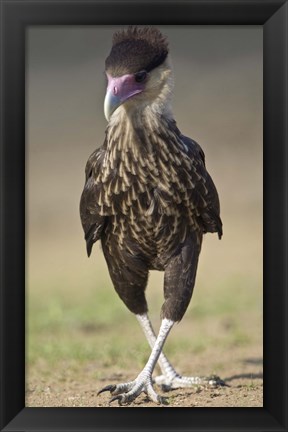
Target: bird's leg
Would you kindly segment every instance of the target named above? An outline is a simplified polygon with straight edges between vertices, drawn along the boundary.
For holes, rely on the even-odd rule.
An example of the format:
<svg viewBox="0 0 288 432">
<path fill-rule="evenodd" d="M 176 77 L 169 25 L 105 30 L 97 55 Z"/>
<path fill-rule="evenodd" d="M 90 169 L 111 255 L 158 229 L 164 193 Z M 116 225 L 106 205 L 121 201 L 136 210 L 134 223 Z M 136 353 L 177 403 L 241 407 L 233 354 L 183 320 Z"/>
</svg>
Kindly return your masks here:
<svg viewBox="0 0 288 432">
<path fill-rule="evenodd" d="M 156 384 L 161 385 L 163 389 L 167 391 L 171 389 L 181 388 L 186 387 L 190 387 L 196 385 L 206 385 L 215 386 L 220 383 L 218 377 L 188 377 L 182 376 L 177 373 L 163 352 L 161 352 L 158 361 L 162 374 L 162 375 L 154 377 Z M 140 315 L 136 315 L 137 318 L 142 328 L 148 342 L 152 349 L 156 340 L 156 336 L 150 320 L 147 313 Z"/>
<path fill-rule="evenodd" d="M 128 404 L 134 400 L 141 392 L 145 392 L 151 400 L 157 403 L 165 403 L 166 399 L 156 393 L 153 387 L 152 380 L 152 374 L 156 364 L 160 355 L 166 339 L 170 331 L 174 324 L 174 321 L 164 318 L 161 323 L 160 329 L 157 339 L 155 336 L 155 339 L 150 356 L 145 366 L 135 380 L 130 382 L 107 386 L 98 392 L 98 394 L 108 390 L 113 396 L 110 402 L 118 399 L 119 405 Z"/>
<path fill-rule="evenodd" d="M 151 348 L 151 350 L 154 346 L 156 340 L 156 336 L 150 320 L 147 313 L 140 315 L 136 315 L 136 317 L 141 326 L 144 333 L 149 344 Z M 163 352 L 161 352 L 158 361 L 162 374 L 166 376 L 166 378 L 171 380 L 177 376 L 179 375 L 177 373 L 174 369 Z"/>
</svg>

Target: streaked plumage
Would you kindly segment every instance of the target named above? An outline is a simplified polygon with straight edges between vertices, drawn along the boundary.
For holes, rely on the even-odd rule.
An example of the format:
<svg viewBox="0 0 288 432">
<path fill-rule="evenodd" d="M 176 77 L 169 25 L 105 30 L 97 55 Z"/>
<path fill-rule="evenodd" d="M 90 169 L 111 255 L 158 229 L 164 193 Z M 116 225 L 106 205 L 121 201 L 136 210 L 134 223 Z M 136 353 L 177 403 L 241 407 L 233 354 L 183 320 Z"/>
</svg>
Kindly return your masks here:
<svg viewBox="0 0 288 432">
<path fill-rule="evenodd" d="M 112 281 L 117 292 L 128 308 L 138 316 L 145 316 L 148 310 L 145 295 L 148 273 L 152 269 L 165 271 L 164 284 L 164 302 L 161 313 L 162 319 L 173 323 L 182 319 L 192 295 L 203 234 L 207 232 L 217 232 L 220 239 L 222 234 L 222 225 L 219 214 L 219 202 L 216 189 L 206 169 L 203 151 L 197 143 L 181 134 L 172 115 L 170 101 L 173 79 L 168 53 L 167 41 L 157 29 L 131 27 L 114 35 L 112 50 L 106 61 L 106 71 L 108 79 L 108 86 L 105 104 L 105 112 L 109 118 L 104 144 L 91 155 L 86 165 L 86 181 L 80 204 L 80 212 L 89 256 L 95 242 L 100 239 Z M 121 403 L 130 402 L 129 397 L 124 396 L 132 389 L 109 389 Z M 144 76 L 145 85 L 141 82 Z M 150 397 L 155 400 L 151 392 Z"/>
</svg>

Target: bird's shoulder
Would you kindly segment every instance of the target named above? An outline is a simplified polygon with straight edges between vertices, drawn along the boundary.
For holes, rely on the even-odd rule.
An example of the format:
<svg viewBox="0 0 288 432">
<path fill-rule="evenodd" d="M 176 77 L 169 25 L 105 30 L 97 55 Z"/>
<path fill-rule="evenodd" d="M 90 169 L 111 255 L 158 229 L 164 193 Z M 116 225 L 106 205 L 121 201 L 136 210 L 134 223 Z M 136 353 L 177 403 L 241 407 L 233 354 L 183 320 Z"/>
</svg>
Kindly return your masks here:
<svg viewBox="0 0 288 432">
<path fill-rule="evenodd" d="M 100 171 L 103 163 L 104 151 L 103 147 L 100 147 L 91 154 L 86 164 L 85 173 L 85 183 L 80 202 L 80 215 L 85 237 L 88 257 L 90 254 L 94 243 L 100 238 L 106 222 L 106 218 L 100 214 L 98 205 L 97 204 L 97 199 L 99 192 L 94 180 L 97 175 Z"/>
<path fill-rule="evenodd" d="M 206 167 L 205 158 L 205 153 L 199 144 L 191 138 L 182 135 L 181 139 L 186 149 L 188 155 L 191 159 L 191 164 L 193 168 L 190 173 L 192 179 L 195 185 L 195 189 L 193 191 L 193 200 L 198 204 L 197 206 L 203 227 L 204 232 L 217 232 L 220 239 L 222 235 L 222 222 L 220 216 L 220 204 L 217 189 Z"/>
<path fill-rule="evenodd" d="M 97 148 L 90 156 L 87 161 L 85 169 L 85 175 L 86 183 L 92 175 L 97 175 L 99 171 L 100 171 L 102 166 L 103 160 L 105 154 L 105 150 L 104 146 Z"/>
<path fill-rule="evenodd" d="M 86 216 L 90 213 L 96 214 L 96 210 L 95 206 L 97 201 L 97 196 L 99 193 L 99 182 L 97 183 L 94 181 L 101 172 L 102 165 L 103 161 L 104 152 L 103 148 L 100 147 L 93 152 L 88 159 L 85 169 L 85 183 L 81 198 L 80 205 L 80 210 L 81 218 Z"/>
<path fill-rule="evenodd" d="M 189 156 L 194 159 L 201 161 L 205 168 L 205 154 L 201 146 L 194 140 L 182 134 L 181 135 L 181 139 L 183 144 L 186 149 Z"/>
</svg>

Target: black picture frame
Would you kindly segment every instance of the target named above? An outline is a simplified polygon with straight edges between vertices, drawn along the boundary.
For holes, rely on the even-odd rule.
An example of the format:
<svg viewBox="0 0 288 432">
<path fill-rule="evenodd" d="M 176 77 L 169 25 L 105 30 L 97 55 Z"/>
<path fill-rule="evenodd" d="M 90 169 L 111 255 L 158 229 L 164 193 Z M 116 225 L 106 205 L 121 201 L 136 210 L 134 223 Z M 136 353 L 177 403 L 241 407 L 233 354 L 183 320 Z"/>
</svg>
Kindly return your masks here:
<svg viewBox="0 0 288 432">
<path fill-rule="evenodd" d="M 0 384 L 1 431 L 89 431 L 186 431 L 191 430 L 287 431 L 287 204 L 287 105 L 288 7 L 287 0 L 262 1 L 252 0 L 202 0 L 138 2 L 125 1 L 45 0 L 1 0 L 1 155 L 0 159 L 1 189 L 1 250 L 1 371 Z M 264 408 L 187 408 L 171 409 L 109 408 L 25 408 L 25 30 L 29 25 L 58 25 L 137 24 L 174 25 L 263 25 L 264 43 Z"/>
</svg>

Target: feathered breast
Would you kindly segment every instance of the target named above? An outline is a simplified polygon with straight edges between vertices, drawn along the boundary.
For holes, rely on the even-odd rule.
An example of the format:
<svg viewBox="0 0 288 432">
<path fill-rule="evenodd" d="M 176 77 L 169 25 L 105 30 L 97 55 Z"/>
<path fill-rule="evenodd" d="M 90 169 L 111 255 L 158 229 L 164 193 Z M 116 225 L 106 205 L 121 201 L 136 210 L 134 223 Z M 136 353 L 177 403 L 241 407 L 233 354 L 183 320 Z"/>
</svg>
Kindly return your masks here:
<svg viewBox="0 0 288 432">
<path fill-rule="evenodd" d="M 136 240 L 144 249 L 150 250 L 155 248 L 159 254 L 176 242 L 182 242 L 192 229 L 200 232 L 209 230 L 209 216 L 203 221 L 202 215 L 209 215 L 209 206 L 215 206 L 211 200 L 211 191 L 210 178 L 205 168 L 203 153 L 199 146 L 192 141 L 188 143 L 180 133 L 176 126 L 175 122 L 162 118 L 160 123 L 154 119 L 146 120 L 146 125 L 142 117 L 141 127 L 134 124 L 132 128 L 127 121 L 112 123 L 106 133 L 106 139 L 103 147 L 91 156 L 87 165 L 87 185 L 89 182 L 90 204 L 90 212 L 98 215 L 103 218 L 108 218 L 109 236 L 117 236 L 117 242 L 120 247 L 128 246 L 124 243 L 127 238 Z"/>
</svg>

